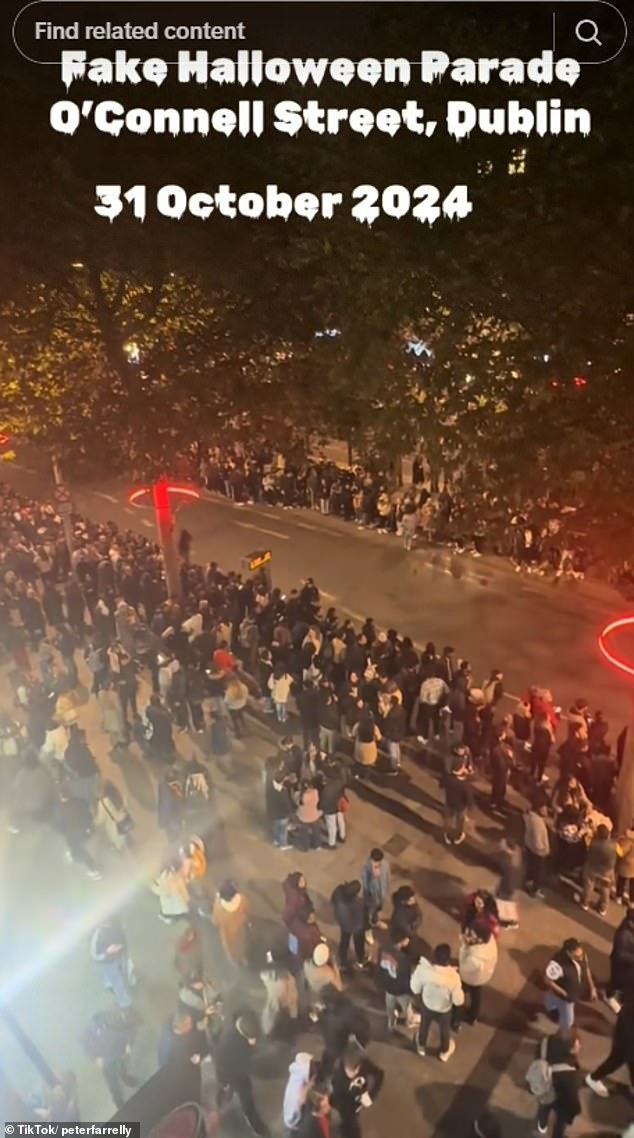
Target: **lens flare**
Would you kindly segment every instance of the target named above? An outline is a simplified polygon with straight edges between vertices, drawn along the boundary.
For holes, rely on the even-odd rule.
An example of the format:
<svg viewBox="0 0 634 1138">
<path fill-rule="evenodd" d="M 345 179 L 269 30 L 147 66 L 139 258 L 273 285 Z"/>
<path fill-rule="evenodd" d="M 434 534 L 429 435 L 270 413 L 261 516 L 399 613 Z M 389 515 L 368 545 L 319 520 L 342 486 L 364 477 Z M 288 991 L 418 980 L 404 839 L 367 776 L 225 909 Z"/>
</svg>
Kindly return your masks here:
<svg viewBox="0 0 634 1138">
<path fill-rule="evenodd" d="M 606 625 L 598 637 L 598 646 L 601 653 L 608 662 L 616 669 L 630 676 L 634 676 L 634 662 L 630 663 L 627 659 L 615 653 L 609 645 L 610 638 L 616 633 L 624 629 L 632 629 L 634 625 L 634 615 L 618 617 Z"/>
</svg>

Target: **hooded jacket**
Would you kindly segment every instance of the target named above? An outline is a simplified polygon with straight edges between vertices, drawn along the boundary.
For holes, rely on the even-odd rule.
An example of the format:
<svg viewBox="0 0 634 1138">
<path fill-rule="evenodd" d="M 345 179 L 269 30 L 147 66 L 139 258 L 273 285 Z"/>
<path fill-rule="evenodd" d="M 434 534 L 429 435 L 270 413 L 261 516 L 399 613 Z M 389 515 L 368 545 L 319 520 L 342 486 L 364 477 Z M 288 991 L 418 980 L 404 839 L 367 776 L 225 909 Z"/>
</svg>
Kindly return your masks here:
<svg viewBox="0 0 634 1138">
<path fill-rule="evenodd" d="M 290 1131 L 298 1128 L 302 1119 L 304 1105 L 309 1084 L 310 1066 L 313 1058 L 310 1053 L 299 1052 L 289 1067 L 289 1076 L 284 1093 L 283 1108 L 283 1118 L 284 1124 Z"/>
<path fill-rule="evenodd" d="M 447 1012 L 453 1007 L 458 1007 L 464 1005 L 464 995 L 460 976 L 458 970 L 453 965 L 442 965 L 434 964 L 422 956 L 411 978 L 410 987 L 413 994 L 420 995 L 423 1003 L 430 1011 Z"/>
<path fill-rule="evenodd" d="M 343 933 L 356 934 L 365 931 L 366 926 L 365 911 L 361 891 L 354 892 L 354 882 L 345 882 L 336 887 L 331 898 L 336 921 Z"/>
<path fill-rule="evenodd" d="M 461 944 L 459 951 L 459 973 L 461 981 L 470 986 L 479 987 L 489 983 L 494 974 L 498 959 L 498 951 L 496 939 L 492 935 L 487 943 Z"/>
</svg>

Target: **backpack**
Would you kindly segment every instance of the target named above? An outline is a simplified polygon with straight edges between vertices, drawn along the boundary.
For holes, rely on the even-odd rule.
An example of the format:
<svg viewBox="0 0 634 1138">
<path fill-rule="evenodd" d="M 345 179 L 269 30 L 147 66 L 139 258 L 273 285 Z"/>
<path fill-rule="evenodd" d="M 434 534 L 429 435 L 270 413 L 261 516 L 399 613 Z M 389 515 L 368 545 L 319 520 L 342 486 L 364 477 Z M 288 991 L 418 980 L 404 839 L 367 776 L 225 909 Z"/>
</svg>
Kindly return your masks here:
<svg viewBox="0 0 634 1138">
<path fill-rule="evenodd" d="M 526 1080 L 531 1094 L 544 1102 L 552 1101 L 554 1097 L 553 1074 L 576 1069 L 567 1063 L 549 1064 L 546 1057 L 549 1036 L 545 1036 L 541 1041 L 539 1057 L 532 1061 L 526 1073 Z"/>
</svg>

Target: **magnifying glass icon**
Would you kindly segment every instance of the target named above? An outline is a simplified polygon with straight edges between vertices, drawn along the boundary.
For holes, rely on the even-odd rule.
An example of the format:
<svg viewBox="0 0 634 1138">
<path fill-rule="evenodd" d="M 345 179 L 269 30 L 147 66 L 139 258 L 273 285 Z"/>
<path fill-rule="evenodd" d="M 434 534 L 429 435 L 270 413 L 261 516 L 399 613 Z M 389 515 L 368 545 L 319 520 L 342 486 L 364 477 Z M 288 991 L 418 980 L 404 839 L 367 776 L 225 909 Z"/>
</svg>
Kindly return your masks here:
<svg viewBox="0 0 634 1138">
<path fill-rule="evenodd" d="M 578 40 L 582 43 L 595 43 L 599 46 L 602 46 L 602 43 L 598 37 L 599 28 L 596 22 L 590 19 L 583 19 L 577 23 L 575 30 L 575 34 Z M 583 31 L 581 29 L 588 29 Z"/>
</svg>

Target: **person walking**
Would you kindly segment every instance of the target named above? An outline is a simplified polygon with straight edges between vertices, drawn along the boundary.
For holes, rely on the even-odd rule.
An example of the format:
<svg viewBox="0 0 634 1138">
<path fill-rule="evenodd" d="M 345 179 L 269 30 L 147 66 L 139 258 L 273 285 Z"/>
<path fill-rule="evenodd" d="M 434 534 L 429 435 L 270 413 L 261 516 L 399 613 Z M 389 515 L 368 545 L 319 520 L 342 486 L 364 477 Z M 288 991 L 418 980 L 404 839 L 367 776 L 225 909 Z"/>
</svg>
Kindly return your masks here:
<svg viewBox="0 0 634 1138">
<path fill-rule="evenodd" d="M 615 1024 L 610 1052 L 604 1061 L 592 1072 L 586 1075 L 585 1083 L 592 1091 L 601 1097 L 608 1097 L 610 1092 L 604 1080 L 623 1066 L 627 1066 L 630 1083 L 630 1094 L 634 1094 L 634 992 L 628 992 L 625 998 Z"/>
<path fill-rule="evenodd" d="M 299 1012 L 299 995 L 296 981 L 290 970 L 286 967 L 269 950 L 265 966 L 260 972 L 260 977 L 266 991 L 266 1002 L 261 1015 L 261 1025 L 263 1036 L 268 1037 L 272 1035 L 278 1023 L 281 1011 L 286 1011 L 291 1022 L 296 1025 Z"/>
<path fill-rule="evenodd" d="M 422 1016 L 415 1048 L 420 1056 L 425 1056 L 428 1036 L 432 1023 L 437 1022 L 440 1034 L 440 1052 L 439 1057 L 442 1062 L 448 1062 L 455 1050 L 455 1042 L 451 1036 L 452 1014 L 455 1008 L 463 1007 L 464 1001 L 464 992 L 458 971 L 451 963 L 451 950 L 449 944 L 441 943 L 434 949 L 431 961 L 422 956 L 411 978 L 410 986 L 412 993 L 420 997 L 422 1004 Z"/>
<path fill-rule="evenodd" d="M 228 962 L 236 966 L 246 965 L 247 955 L 247 943 L 249 923 L 249 906 L 245 897 L 239 890 L 235 882 L 226 879 L 220 886 L 213 906 L 212 921 L 218 930 Z"/>
<path fill-rule="evenodd" d="M 537 1132 L 542 1135 L 547 1133 L 551 1114 L 554 1114 L 554 1124 L 550 1138 L 564 1138 L 568 1128 L 582 1111 L 579 1096 L 580 1074 L 578 1060 L 580 1046 L 578 1036 L 572 1028 L 565 1028 L 542 1040 L 539 1049 L 539 1058 L 544 1059 L 550 1070 L 552 1082 L 552 1089 L 539 1104 L 537 1115 Z"/>
<path fill-rule="evenodd" d="M 104 987 L 112 992 L 119 1008 L 123 1013 L 128 1012 L 132 1005 L 131 982 L 134 976 L 133 966 L 128 955 L 127 940 L 123 926 L 119 918 L 115 916 L 105 918 L 95 929 L 91 938 L 90 953 L 92 960 L 98 964 Z"/>
<path fill-rule="evenodd" d="M 243 1115 L 251 1128 L 259 1138 L 268 1138 L 269 1129 L 259 1114 L 254 1098 L 251 1072 L 254 1050 L 257 1042 L 258 1026 L 256 1017 L 249 1011 L 243 1011 L 235 1015 L 232 1022 L 226 1029 L 219 1041 L 214 1058 L 218 1082 L 217 1107 L 220 1112 L 235 1094 L 238 1098 Z"/>
<path fill-rule="evenodd" d="M 87 1054 L 102 1072 L 107 1086 L 117 1110 L 121 1110 L 127 1098 L 123 1087 L 130 1088 L 138 1086 L 138 1080 L 131 1076 L 128 1069 L 128 1062 L 131 1051 L 131 1024 L 118 1008 L 95 1013 L 89 1022 L 84 1038 L 84 1043 Z"/>
<path fill-rule="evenodd" d="M 598 997 L 595 984 L 585 951 L 576 938 L 569 938 L 564 941 L 562 948 L 550 959 L 545 971 L 545 979 L 547 990 L 545 1001 L 546 1011 L 557 1020 L 560 1029 L 572 1028 L 574 1024 L 576 1003 L 585 1000 L 592 1002 Z"/>
<path fill-rule="evenodd" d="M 630 991 L 634 991 L 634 906 L 630 906 L 626 912 L 623 920 L 615 932 L 610 957 L 610 976 L 605 995 L 605 1000 L 616 1014 L 621 1010 L 621 997 Z"/>
<path fill-rule="evenodd" d="M 333 1072 L 332 1083 L 331 1104 L 338 1112 L 340 1119 L 340 1133 L 343 1138 L 361 1138 L 361 1129 L 359 1116 L 362 1109 L 371 1107 L 378 1096 L 384 1081 L 384 1071 L 370 1060 L 367 1054 L 357 1041 L 352 1040 L 347 1045 Z"/>
</svg>

